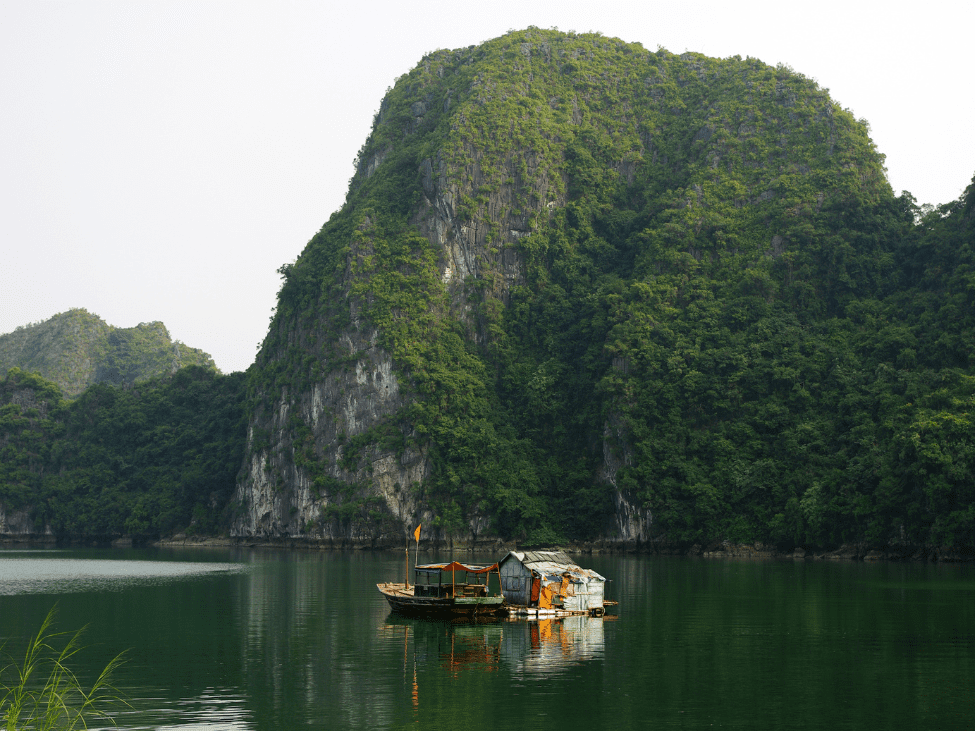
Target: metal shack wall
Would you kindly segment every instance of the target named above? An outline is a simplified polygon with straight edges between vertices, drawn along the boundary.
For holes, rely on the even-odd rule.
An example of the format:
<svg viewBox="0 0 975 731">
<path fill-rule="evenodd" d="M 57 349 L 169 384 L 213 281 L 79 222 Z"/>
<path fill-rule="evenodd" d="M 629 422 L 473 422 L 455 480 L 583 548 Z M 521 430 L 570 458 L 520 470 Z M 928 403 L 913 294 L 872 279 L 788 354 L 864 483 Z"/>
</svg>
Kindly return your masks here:
<svg viewBox="0 0 975 731">
<path fill-rule="evenodd" d="M 525 606 L 529 605 L 531 589 L 532 572 L 520 562 L 515 560 L 508 560 L 500 565 L 501 581 L 504 596 L 508 603 Z"/>
<path fill-rule="evenodd" d="M 603 609 L 605 582 L 600 580 L 592 579 L 586 581 L 570 581 L 568 594 L 564 599 L 564 609 L 572 611 L 583 611 L 587 612 L 593 609 Z"/>
</svg>

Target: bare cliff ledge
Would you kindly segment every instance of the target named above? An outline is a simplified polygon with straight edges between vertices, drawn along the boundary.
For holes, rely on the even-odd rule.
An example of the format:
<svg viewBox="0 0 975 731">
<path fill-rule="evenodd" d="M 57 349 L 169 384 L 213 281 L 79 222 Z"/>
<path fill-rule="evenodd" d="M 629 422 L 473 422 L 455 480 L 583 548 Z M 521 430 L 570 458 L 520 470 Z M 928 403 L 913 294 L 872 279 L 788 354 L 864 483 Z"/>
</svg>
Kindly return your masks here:
<svg viewBox="0 0 975 731">
<path fill-rule="evenodd" d="M 4 502 L 0 501 L 0 543 L 56 543 L 56 537 L 50 526 L 39 527 L 30 519 L 29 510 L 23 509 L 15 510 L 9 509 Z"/>
<path fill-rule="evenodd" d="M 601 546 L 639 546 L 658 539 L 648 484 L 633 471 L 648 458 L 634 448 L 634 435 L 656 428 L 632 389 L 644 362 L 625 351 L 626 333 L 642 316 L 623 309 L 623 301 L 668 297 L 662 275 L 707 266 L 767 271 L 774 261 L 801 246 L 803 213 L 855 194 L 875 198 L 890 195 L 879 158 L 862 127 L 811 80 L 755 61 L 653 52 L 613 39 L 528 29 L 467 49 L 430 53 L 386 94 L 356 164 L 346 203 L 311 241 L 297 261 L 284 266 L 277 310 L 252 373 L 246 453 L 232 502 L 231 536 L 341 545 L 402 545 L 414 526 L 423 523 L 425 537 L 461 545 L 487 545 L 505 540 L 596 542 Z M 769 299 L 764 279 L 755 283 L 755 298 Z M 722 233 L 734 218 L 735 237 Z"/>
</svg>

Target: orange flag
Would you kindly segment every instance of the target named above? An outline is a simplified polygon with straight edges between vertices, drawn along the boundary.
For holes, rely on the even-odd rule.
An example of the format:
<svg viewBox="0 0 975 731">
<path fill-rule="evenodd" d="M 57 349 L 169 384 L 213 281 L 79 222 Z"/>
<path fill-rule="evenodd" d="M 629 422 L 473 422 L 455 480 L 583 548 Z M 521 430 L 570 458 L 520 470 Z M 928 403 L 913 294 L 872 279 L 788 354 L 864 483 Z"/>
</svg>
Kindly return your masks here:
<svg viewBox="0 0 975 731">
<path fill-rule="evenodd" d="M 414 533 L 415 539 L 418 544 L 422 524 L 416 528 L 416 529 Z"/>
</svg>

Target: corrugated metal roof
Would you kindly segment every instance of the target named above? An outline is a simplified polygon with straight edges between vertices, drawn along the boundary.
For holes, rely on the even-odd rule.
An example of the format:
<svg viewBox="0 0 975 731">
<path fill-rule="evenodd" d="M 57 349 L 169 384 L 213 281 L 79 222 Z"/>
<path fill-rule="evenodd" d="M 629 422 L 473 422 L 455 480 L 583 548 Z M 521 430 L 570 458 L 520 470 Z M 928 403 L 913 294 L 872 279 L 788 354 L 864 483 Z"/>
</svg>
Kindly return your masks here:
<svg viewBox="0 0 975 731">
<path fill-rule="evenodd" d="M 570 566 L 578 566 L 568 555 L 561 551 L 526 551 L 522 560 L 523 563 L 540 563 L 547 562 Z"/>
<path fill-rule="evenodd" d="M 592 580 L 605 581 L 605 578 L 594 571 L 580 567 L 562 551 L 529 551 L 521 552 L 511 551 L 500 563 L 502 563 L 512 557 L 530 569 L 544 576 L 559 576 L 568 573 L 571 578 L 582 580 Z"/>
</svg>

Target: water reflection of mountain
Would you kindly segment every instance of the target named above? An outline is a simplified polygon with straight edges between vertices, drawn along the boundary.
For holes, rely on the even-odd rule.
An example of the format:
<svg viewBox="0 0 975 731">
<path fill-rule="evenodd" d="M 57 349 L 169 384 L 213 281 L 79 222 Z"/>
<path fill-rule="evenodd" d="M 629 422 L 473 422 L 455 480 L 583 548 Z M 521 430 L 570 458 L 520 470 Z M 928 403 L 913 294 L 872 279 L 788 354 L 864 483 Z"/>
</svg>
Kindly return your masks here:
<svg viewBox="0 0 975 731">
<path fill-rule="evenodd" d="M 282 552 L 258 554 L 260 559 L 246 576 L 235 603 L 241 616 L 244 685 L 252 690 L 255 727 L 259 729 L 297 728 L 301 723 L 320 729 L 326 717 L 334 728 L 375 728 L 390 725 L 392 717 L 391 697 L 385 684 L 383 657 L 372 653 L 366 641 L 388 611 L 375 589 L 376 580 L 361 578 L 374 572 L 380 557 L 368 554 Z"/>
<path fill-rule="evenodd" d="M 404 662 L 425 665 L 435 663 L 452 674 L 467 671 L 494 672 L 503 666 L 517 673 L 543 675 L 561 672 L 567 666 L 602 657 L 604 650 L 604 618 L 577 616 L 527 621 L 522 619 L 472 623 L 456 623 L 407 619 L 391 613 L 380 629 L 385 634 L 403 634 Z"/>
</svg>

